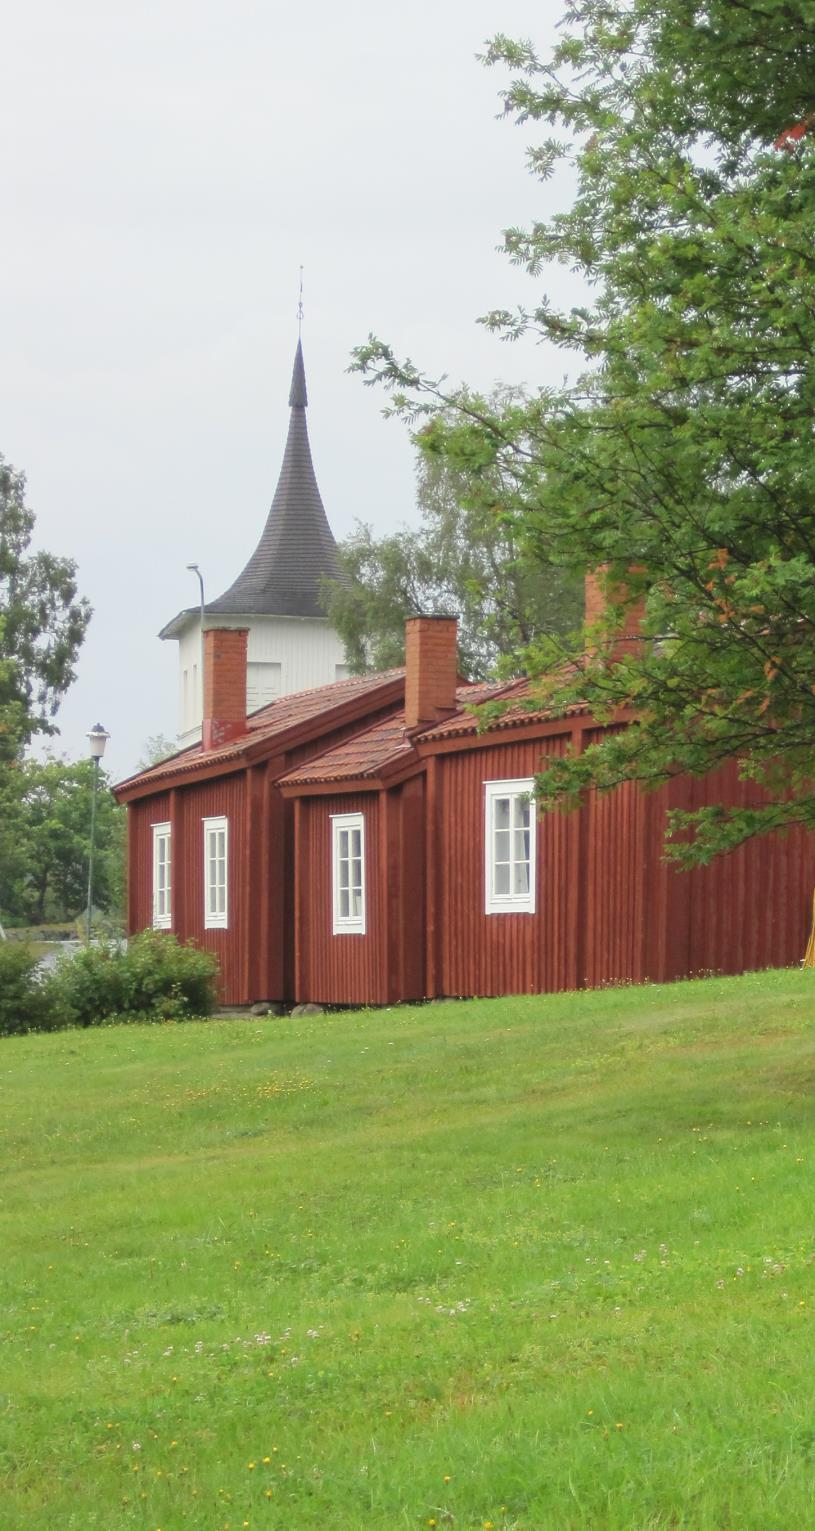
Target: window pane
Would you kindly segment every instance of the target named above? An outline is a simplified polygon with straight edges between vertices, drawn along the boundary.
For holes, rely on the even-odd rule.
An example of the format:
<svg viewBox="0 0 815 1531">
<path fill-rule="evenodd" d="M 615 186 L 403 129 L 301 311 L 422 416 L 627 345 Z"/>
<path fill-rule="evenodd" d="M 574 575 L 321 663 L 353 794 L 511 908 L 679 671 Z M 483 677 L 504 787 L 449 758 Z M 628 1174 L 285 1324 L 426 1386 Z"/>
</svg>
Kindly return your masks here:
<svg viewBox="0 0 815 1531">
<path fill-rule="evenodd" d="M 513 800 L 513 822 L 516 827 L 526 827 L 530 824 L 531 801 L 527 795 L 517 795 Z"/>
<path fill-rule="evenodd" d="M 508 829 L 510 825 L 510 798 L 496 798 L 494 801 L 494 828 L 497 830 Z"/>
<path fill-rule="evenodd" d="M 517 861 L 528 862 L 530 851 L 530 834 L 528 829 L 515 829 L 513 836 L 513 859 Z"/>
<path fill-rule="evenodd" d="M 346 829 L 340 829 L 338 833 L 338 839 L 337 843 L 338 849 L 338 856 L 342 859 L 347 859 L 349 852 L 349 831 Z"/>
<path fill-rule="evenodd" d="M 494 869 L 494 890 L 496 895 L 503 896 L 508 895 L 510 890 L 510 868 L 508 863 L 498 863 Z"/>
<path fill-rule="evenodd" d="M 339 900 L 339 914 L 342 919 L 348 919 L 350 912 L 350 894 L 347 888 L 340 889 Z"/>
<path fill-rule="evenodd" d="M 496 863 L 501 863 L 508 862 L 510 858 L 510 832 L 508 829 L 495 832 L 494 838 L 494 859 Z"/>
<path fill-rule="evenodd" d="M 513 893 L 519 895 L 529 893 L 529 866 L 525 863 L 516 863 L 513 869 Z"/>
<path fill-rule="evenodd" d="M 351 853 L 354 858 L 361 858 L 361 830 L 357 828 L 352 830 L 351 835 Z"/>
<path fill-rule="evenodd" d="M 342 860 L 339 864 L 339 882 L 340 888 L 347 888 L 349 884 L 349 864 L 347 860 Z"/>
</svg>

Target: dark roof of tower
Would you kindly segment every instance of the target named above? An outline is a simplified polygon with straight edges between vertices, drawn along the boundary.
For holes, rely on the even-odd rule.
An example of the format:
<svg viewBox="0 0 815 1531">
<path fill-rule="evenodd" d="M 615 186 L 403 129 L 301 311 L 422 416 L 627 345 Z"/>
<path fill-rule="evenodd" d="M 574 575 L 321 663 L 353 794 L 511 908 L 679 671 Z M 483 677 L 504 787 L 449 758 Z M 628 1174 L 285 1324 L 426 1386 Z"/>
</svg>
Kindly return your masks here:
<svg viewBox="0 0 815 1531">
<path fill-rule="evenodd" d="M 205 614 L 244 615 L 263 614 L 300 617 L 326 617 L 320 598 L 320 581 L 323 576 L 338 578 L 340 573 L 335 541 L 328 523 L 313 468 L 306 422 L 307 393 L 301 341 L 297 343 L 289 399 L 291 411 L 288 435 L 278 483 L 260 541 L 241 574 L 221 596 L 205 605 Z"/>
</svg>

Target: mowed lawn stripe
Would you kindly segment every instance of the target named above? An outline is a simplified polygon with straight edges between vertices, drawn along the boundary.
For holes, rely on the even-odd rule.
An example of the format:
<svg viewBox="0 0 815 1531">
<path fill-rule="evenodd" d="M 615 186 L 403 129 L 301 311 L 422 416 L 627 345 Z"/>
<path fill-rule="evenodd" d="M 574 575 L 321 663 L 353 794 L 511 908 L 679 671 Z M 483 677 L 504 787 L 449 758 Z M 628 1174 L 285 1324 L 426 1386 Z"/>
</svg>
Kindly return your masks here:
<svg viewBox="0 0 815 1531">
<path fill-rule="evenodd" d="M 479 1001 L 291 1020 L 250 1019 L 9 1039 L 1 1045 L 3 1208 L 0 1224 L 3 1360 L 0 1384 L 0 1527 L 96 1528 L 391 1527 L 515 1528 L 786 1527 L 812 1518 L 815 1457 L 813 1131 L 815 981 L 810 973 L 791 972 L 573 995 Z"/>
</svg>

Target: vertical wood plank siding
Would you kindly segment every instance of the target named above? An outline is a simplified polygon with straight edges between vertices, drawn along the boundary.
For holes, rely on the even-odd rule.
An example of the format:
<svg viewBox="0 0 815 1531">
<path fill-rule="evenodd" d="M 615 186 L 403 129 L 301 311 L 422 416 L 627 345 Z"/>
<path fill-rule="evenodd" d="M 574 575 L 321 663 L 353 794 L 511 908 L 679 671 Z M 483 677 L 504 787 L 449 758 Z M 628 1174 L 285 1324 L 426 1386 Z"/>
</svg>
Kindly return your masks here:
<svg viewBox="0 0 815 1531">
<path fill-rule="evenodd" d="M 297 999 L 323 1003 L 380 1004 L 424 997 L 425 885 L 425 782 L 418 776 L 389 791 L 312 798 L 300 800 L 297 863 Z M 365 824 L 366 934 L 333 935 L 331 815 L 362 812 Z"/>
<path fill-rule="evenodd" d="M 170 821 L 170 793 L 166 792 L 128 805 L 128 881 L 129 889 L 128 912 L 128 933 L 133 934 L 152 925 L 153 913 L 153 875 L 152 824 Z"/>
<path fill-rule="evenodd" d="M 181 940 L 193 939 L 201 946 L 216 953 L 221 966 L 220 997 L 224 1003 L 241 1003 L 246 1001 L 246 948 L 249 906 L 247 880 L 244 874 L 247 825 L 245 776 L 239 774 L 141 800 L 128 805 L 132 854 L 130 879 L 131 897 L 129 928 L 131 934 L 152 925 L 152 825 L 157 822 L 173 822 L 171 902 L 173 931 Z M 203 818 L 224 815 L 228 820 L 228 928 L 204 930 Z"/>
<path fill-rule="evenodd" d="M 815 837 L 798 830 L 760 838 L 706 867 L 682 873 L 662 858 L 665 816 L 669 807 L 696 807 L 715 802 L 760 802 L 760 792 L 750 784 L 739 782 L 735 762 L 701 782 L 682 778 L 651 794 L 627 783 L 609 795 L 589 793 L 583 809 L 571 814 L 551 813 L 539 821 L 536 914 L 484 914 L 484 781 L 534 776 L 544 755 L 562 753 L 569 739 L 566 734 L 541 741 L 523 741 L 441 755 L 432 763 L 438 814 L 428 831 L 437 848 L 428 860 L 427 994 L 478 995 L 548 991 L 623 982 L 664 981 L 694 973 L 730 973 L 799 961 L 807 940 L 815 875 Z M 585 728 L 584 748 L 600 733 Z"/>
<path fill-rule="evenodd" d="M 485 914 L 484 781 L 534 776 L 543 754 L 562 754 L 570 736 L 566 734 L 539 741 L 515 741 L 437 758 L 438 849 L 430 875 L 435 875 L 440 929 L 437 934 L 438 970 L 434 991 L 442 995 L 486 995 L 557 990 L 575 986 L 574 955 L 569 917 L 569 889 L 577 870 L 573 825 L 567 815 L 550 814 L 538 826 L 536 913 Z"/>
<path fill-rule="evenodd" d="M 299 802 L 299 843 L 297 849 L 298 914 L 297 927 L 297 999 L 322 1003 L 387 1004 L 384 892 L 385 880 L 381 874 L 379 857 L 380 813 L 379 793 L 372 792 L 341 796 L 306 798 Z M 333 935 L 332 860 L 332 814 L 362 813 L 365 827 L 366 934 Z"/>
<path fill-rule="evenodd" d="M 803 955 L 810 927 L 813 884 L 815 880 L 815 837 L 795 828 L 786 835 L 775 834 L 750 841 L 732 853 L 688 874 L 689 892 L 688 949 L 685 971 L 695 974 L 711 972 L 732 973 L 769 966 L 782 966 L 798 962 Z M 761 802 L 761 792 L 751 783 L 739 782 L 735 764 L 731 762 L 706 780 L 692 783 L 694 806 L 723 801 L 749 806 Z"/>
<path fill-rule="evenodd" d="M 611 982 L 657 981 L 667 977 L 667 933 L 668 907 L 672 896 L 687 897 L 688 890 L 673 887 L 678 875 L 661 857 L 668 789 L 646 795 L 629 782 L 610 794 L 589 793 L 583 812 L 586 862 L 585 890 L 579 917 L 583 926 L 584 955 L 580 982 L 588 987 Z M 599 740 L 602 731 L 587 729 L 584 734 L 584 749 Z"/>
<path fill-rule="evenodd" d="M 183 847 L 174 848 L 174 886 L 181 891 L 186 912 L 184 929 L 178 934 L 217 954 L 221 971 L 221 1000 L 227 1004 L 241 1004 L 246 998 L 245 950 L 249 905 L 244 867 L 247 825 L 247 795 L 245 774 L 238 774 L 185 788 L 184 795 Z M 204 929 L 204 885 L 203 818 L 220 816 L 228 819 L 228 926 L 224 929 Z"/>
<path fill-rule="evenodd" d="M 424 776 L 417 776 L 392 793 L 393 805 L 392 821 L 396 829 L 394 890 L 389 918 L 398 946 L 395 984 L 389 992 L 389 1001 L 423 998 L 427 992 L 425 985 L 425 944 L 427 924 L 426 903 L 426 850 L 425 843 L 426 787 Z M 399 905 L 404 913 L 399 919 Z"/>
</svg>

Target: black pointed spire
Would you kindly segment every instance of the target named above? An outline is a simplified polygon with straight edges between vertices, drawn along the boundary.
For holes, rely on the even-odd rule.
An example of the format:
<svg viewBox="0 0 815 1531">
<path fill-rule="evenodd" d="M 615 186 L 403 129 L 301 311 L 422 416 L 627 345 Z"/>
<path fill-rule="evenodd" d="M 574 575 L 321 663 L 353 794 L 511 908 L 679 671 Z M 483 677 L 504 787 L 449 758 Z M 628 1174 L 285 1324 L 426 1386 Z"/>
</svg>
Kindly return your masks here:
<svg viewBox="0 0 815 1531">
<path fill-rule="evenodd" d="M 287 441 L 277 487 L 260 541 L 241 574 L 220 597 L 206 605 L 205 613 L 245 616 L 256 614 L 305 617 L 326 617 L 320 598 L 321 577 L 340 578 L 336 545 L 323 506 L 312 462 L 306 422 L 307 391 L 301 341 L 297 342 L 289 400 L 291 411 Z"/>
<path fill-rule="evenodd" d="M 294 362 L 288 402 L 291 408 L 307 408 L 308 401 L 305 377 L 305 373 L 301 341 L 298 339 Z"/>
</svg>

